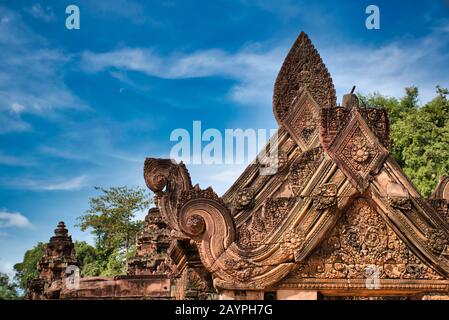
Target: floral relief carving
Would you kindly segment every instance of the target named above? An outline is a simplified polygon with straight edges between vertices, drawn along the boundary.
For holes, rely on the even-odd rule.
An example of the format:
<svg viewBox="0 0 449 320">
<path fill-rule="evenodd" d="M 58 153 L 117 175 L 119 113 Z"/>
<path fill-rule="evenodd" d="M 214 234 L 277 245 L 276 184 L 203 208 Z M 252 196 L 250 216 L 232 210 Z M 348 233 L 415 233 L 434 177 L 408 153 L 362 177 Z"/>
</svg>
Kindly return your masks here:
<svg viewBox="0 0 449 320">
<path fill-rule="evenodd" d="M 443 253 L 446 249 L 449 243 L 449 240 L 446 234 L 441 230 L 434 229 L 430 229 L 429 231 L 428 229 L 427 236 L 429 245 L 434 253 L 439 254 Z"/>
<path fill-rule="evenodd" d="M 189 300 L 209 300 L 214 298 L 214 289 L 212 284 L 212 280 L 210 276 L 205 269 L 201 268 L 189 268 L 186 270 L 185 279 L 186 280 L 185 287 L 185 295 L 184 299 Z"/>
<path fill-rule="evenodd" d="M 373 266 L 378 272 L 380 278 L 397 279 L 443 279 L 440 275 L 424 264 L 409 250 L 405 244 L 370 206 L 367 201 L 359 197 L 342 216 L 328 238 L 321 243 L 307 260 L 301 265 L 296 274 L 300 277 L 315 278 L 354 278 L 367 279 L 367 270 L 372 270 Z"/>
<path fill-rule="evenodd" d="M 340 107 L 334 107 L 330 108 L 323 108 L 321 111 L 321 134 L 323 146 L 327 148 L 331 145 L 334 140 L 341 129 L 348 123 L 349 117 L 349 109 L 344 108 Z"/>
<path fill-rule="evenodd" d="M 297 251 L 298 251 L 303 247 L 305 240 L 305 236 L 304 231 L 298 228 L 293 228 L 288 231 L 284 236 L 282 241 L 280 245 L 280 249 L 283 254 L 289 255 L 293 254 Z"/>
<path fill-rule="evenodd" d="M 255 265 L 247 260 L 226 259 L 225 261 L 226 270 L 234 276 L 240 282 L 245 282 L 252 278 L 252 277 L 256 276 L 262 272 L 264 268 Z"/>
<path fill-rule="evenodd" d="M 386 109 L 382 108 L 358 108 L 361 114 L 365 120 L 367 124 L 379 140 L 387 149 L 391 147 L 390 130 L 388 117 Z"/>
<path fill-rule="evenodd" d="M 328 183 L 330 184 L 325 184 L 321 186 L 313 193 L 313 197 L 314 197 L 313 203 L 317 210 L 322 210 L 335 206 L 337 203 L 337 186 L 334 184 Z"/>
<path fill-rule="evenodd" d="M 299 119 L 298 126 L 299 131 L 300 129 L 300 134 L 303 139 L 306 143 L 306 144 L 310 144 L 311 140 L 316 136 L 317 132 L 317 118 L 313 109 L 313 106 L 311 106 L 310 102 L 307 102 L 301 118 Z"/>
<path fill-rule="evenodd" d="M 312 144 L 312 143 L 318 135 L 319 129 L 318 130 L 319 118 L 318 120 L 319 114 L 317 108 L 311 101 L 306 92 L 301 97 L 297 107 L 286 119 L 284 123 L 291 136 L 298 140 L 299 138 L 299 142 L 305 149 Z"/>
<path fill-rule="evenodd" d="M 342 152 L 347 163 L 351 168 L 359 172 L 366 171 L 370 164 L 377 154 L 376 149 L 374 145 L 363 132 L 360 128 L 356 128 L 354 132 L 348 142 L 343 149 Z"/>
<path fill-rule="evenodd" d="M 245 188 L 243 189 L 238 191 L 234 200 L 234 208 L 238 210 L 240 210 L 249 207 L 252 203 L 254 195 L 253 191 L 249 188 Z"/>
<path fill-rule="evenodd" d="M 398 209 L 405 210 L 411 210 L 412 206 L 410 199 L 411 198 L 405 197 L 390 197 L 389 195 L 388 200 L 388 201 L 391 207 Z"/>
<path fill-rule="evenodd" d="M 284 151 L 278 150 L 276 153 L 270 154 L 270 156 L 260 161 L 259 162 L 260 168 L 264 170 L 265 175 L 273 175 L 284 170 L 287 166 L 288 161 L 288 157 Z"/>
<path fill-rule="evenodd" d="M 292 191 L 295 195 L 299 195 L 307 182 L 316 170 L 323 159 L 323 150 L 320 146 L 307 151 L 303 153 L 299 159 L 292 164 L 290 168 L 289 181 L 290 187 Z"/>
<path fill-rule="evenodd" d="M 262 210 L 255 211 L 251 222 L 243 224 L 240 229 L 238 235 L 239 240 L 238 242 L 240 246 L 247 248 L 256 246 L 275 229 L 286 216 L 289 210 L 292 209 L 296 201 L 294 197 L 281 197 L 277 198 L 269 198 L 266 200 Z"/>
</svg>

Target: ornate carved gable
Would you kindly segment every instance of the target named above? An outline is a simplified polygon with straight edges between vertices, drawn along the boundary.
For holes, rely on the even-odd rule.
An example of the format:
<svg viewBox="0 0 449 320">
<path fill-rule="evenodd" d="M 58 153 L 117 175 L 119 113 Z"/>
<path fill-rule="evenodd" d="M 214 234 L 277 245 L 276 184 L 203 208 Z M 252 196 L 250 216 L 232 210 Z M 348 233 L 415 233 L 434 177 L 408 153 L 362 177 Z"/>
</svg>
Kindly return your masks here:
<svg viewBox="0 0 449 320">
<path fill-rule="evenodd" d="M 370 205 L 364 198 L 357 198 L 351 205 L 346 212 L 344 212 L 331 232 L 306 260 L 300 266 L 293 276 L 299 278 L 349 279 L 366 279 L 371 277 L 374 272 L 379 279 L 444 279 L 437 272 L 423 263 L 396 234 L 394 230 L 386 224 L 384 220 Z"/>
<path fill-rule="evenodd" d="M 318 138 L 319 134 L 320 112 L 320 106 L 316 103 L 307 89 L 303 89 L 301 94 L 295 101 L 292 106 L 291 110 L 288 111 L 285 118 L 282 123 L 301 150 L 306 150 L 319 144 Z"/>
<path fill-rule="evenodd" d="M 343 106 L 336 106 L 335 91 L 330 76 L 317 52 L 306 35 L 302 32 L 288 54 L 276 81 L 273 99 L 273 110 L 279 125 L 278 133 L 269 143 L 278 143 L 278 157 L 260 156 L 249 166 L 221 198 L 210 188 L 202 189 L 197 185 L 193 187 L 186 167 L 166 159 L 146 159 L 144 173 L 148 187 L 156 193 L 159 207 L 175 238 L 192 243 L 197 249 L 203 265 L 212 275 L 216 289 L 263 290 L 274 286 L 301 266 L 300 275 L 312 277 L 333 276 L 345 279 L 360 275 L 366 265 L 373 264 L 379 267 L 384 277 L 419 277 L 449 278 L 449 226 L 446 220 L 428 200 L 422 198 L 412 184 L 389 154 L 390 130 L 386 110 L 360 106 L 357 98 L 353 93 L 343 96 Z M 260 173 L 274 160 L 276 170 L 268 174 Z M 318 270 L 310 271 L 306 265 L 311 261 L 314 266 L 321 266 Z M 445 194 L 446 184 L 438 188 L 437 194 Z M 363 199 L 352 201 L 363 196 L 370 201 L 369 207 Z M 334 239 L 338 239 L 339 248 L 332 247 Z"/>
</svg>

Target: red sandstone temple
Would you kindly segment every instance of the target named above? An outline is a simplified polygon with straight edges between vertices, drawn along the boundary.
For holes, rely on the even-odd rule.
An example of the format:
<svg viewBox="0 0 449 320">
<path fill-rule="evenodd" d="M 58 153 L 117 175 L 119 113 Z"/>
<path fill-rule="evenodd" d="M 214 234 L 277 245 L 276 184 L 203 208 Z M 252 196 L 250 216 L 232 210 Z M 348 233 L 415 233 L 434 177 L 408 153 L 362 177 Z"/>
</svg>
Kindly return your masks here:
<svg viewBox="0 0 449 320">
<path fill-rule="evenodd" d="M 449 177 L 443 177 L 430 199 L 423 198 L 391 156 L 390 126 L 386 109 L 363 106 L 353 93 L 345 95 L 341 106 L 337 105 L 333 82 L 319 55 L 306 34 L 301 33 L 286 57 L 275 83 L 273 99 L 273 112 L 279 126 L 276 141 L 270 140 L 269 145 L 278 142 L 278 152 L 274 154 L 263 153 L 253 161 L 221 198 L 210 188 L 202 189 L 197 185 L 193 186 L 187 168 L 168 159 L 146 158 L 144 166 L 144 176 L 147 186 L 154 192 L 157 206 L 151 209 L 145 219 L 145 229 L 137 240 L 137 256 L 127 262 L 128 275 L 116 277 L 81 277 L 76 287 L 67 285 L 67 267 L 77 265 L 73 244 L 64 223 L 60 222 L 39 265 L 40 276 L 29 284 L 27 295 L 28 299 L 449 299 Z M 268 165 L 277 169 L 270 174 L 261 174 Z"/>
</svg>

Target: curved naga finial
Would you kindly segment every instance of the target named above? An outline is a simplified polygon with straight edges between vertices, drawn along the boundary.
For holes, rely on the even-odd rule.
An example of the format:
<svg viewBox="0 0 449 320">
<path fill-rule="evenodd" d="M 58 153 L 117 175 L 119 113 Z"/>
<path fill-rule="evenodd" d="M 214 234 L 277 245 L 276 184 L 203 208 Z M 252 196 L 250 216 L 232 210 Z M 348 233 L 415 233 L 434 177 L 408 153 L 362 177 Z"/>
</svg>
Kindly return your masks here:
<svg viewBox="0 0 449 320">
<path fill-rule="evenodd" d="M 197 185 L 192 187 L 190 176 L 184 164 L 177 164 L 169 159 L 146 158 L 144 168 L 144 176 L 147 186 L 156 194 L 158 207 L 170 227 L 177 232 L 179 236 L 192 239 L 196 242 L 205 267 L 211 269 L 213 264 L 235 239 L 235 229 L 233 220 L 227 207 L 211 188 L 203 190 Z"/>
<path fill-rule="evenodd" d="M 302 31 L 293 45 L 288 54 L 277 77 L 274 88 L 273 103 L 273 111 L 277 121 L 280 125 L 287 115 L 293 103 L 300 95 L 303 88 L 307 90 L 320 108 L 336 106 L 336 94 L 332 80 L 330 75 L 320 56 L 307 35 Z"/>
<path fill-rule="evenodd" d="M 144 178 L 148 188 L 155 193 L 158 207 L 160 208 L 161 214 L 165 219 L 170 227 L 175 230 L 179 230 L 177 218 L 172 212 L 176 212 L 177 204 L 177 200 L 181 195 L 184 190 L 190 190 L 192 187 L 190 176 L 184 164 L 183 163 L 177 164 L 173 161 L 169 159 L 146 158 L 144 165 Z"/>
</svg>

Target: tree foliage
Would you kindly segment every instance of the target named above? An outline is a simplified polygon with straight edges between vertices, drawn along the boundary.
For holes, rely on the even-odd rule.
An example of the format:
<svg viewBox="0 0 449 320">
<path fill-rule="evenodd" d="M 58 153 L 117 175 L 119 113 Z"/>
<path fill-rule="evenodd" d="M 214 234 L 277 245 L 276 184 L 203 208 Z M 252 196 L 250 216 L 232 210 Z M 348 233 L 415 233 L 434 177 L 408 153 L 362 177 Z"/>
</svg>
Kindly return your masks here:
<svg viewBox="0 0 449 320">
<path fill-rule="evenodd" d="M 46 244 L 40 242 L 31 249 L 26 251 L 24 255 L 23 261 L 14 265 L 15 274 L 15 278 L 20 288 L 25 289 L 28 281 L 38 277 L 37 264 L 42 257 L 46 248 Z"/>
<path fill-rule="evenodd" d="M 97 249 L 84 241 L 75 241 L 74 244 L 76 254 L 79 264 L 81 272 L 81 275 L 86 276 L 96 276 L 100 275 L 99 268 L 97 271 L 96 265 L 98 258 Z"/>
<path fill-rule="evenodd" d="M 424 105 L 419 104 L 419 96 L 417 87 L 405 88 L 405 95 L 400 100 L 383 96 L 378 93 L 366 96 L 361 96 L 361 100 L 367 105 L 386 107 L 389 113 L 392 135 L 392 155 L 415 185 L 423 196 L 429 197 L 437 184 L 440 176 L 449 173 L 449 102 L 447 98 L 449 93 L 447 89 L 437 86 L 436 97 Z"/>
<path fill-rule="evenodd" d="M 125 264 L 126 258 L 131 253 L 134 246 L 137 233 L 141 231 L 143 227 L 143 221 L 135 221 L 135 215 L 140 212 L 147 209 L 151 203 L 151 199 L 149 193 L 144 189 L 139 187 L 131 188 L 125 186 L 123 187 L 113 187 L 108 189 L 100 188 L 95 188 L 103 193 L 96 197 L 91 198 L 89 203 L 90 207 L 80 219 L 79 227 L 84 231 L 90 229 L 95 237 L 95 242 L 96 246 L 95 251 L 96 260 L 85 265 L 83 271 L 85 275 L 102 275 L 106 276 L 122 274 L 125 272 Z"/>
<path fill-rule="evenodd" d="M 113 276 L 125 273 L 126 259 L 135 254 L 135 241 L 137 233 L 143 229 L 143 221 L 135 221 L 136 213 L 146 210 L 151 203 L 150 195 L 142 188 L 114 187 L 109 189 L 95 188 L 103 193 L 90 199 L 90 207 L 83 216 L 79 218 L 80 222 L 79 227 L 84 231 L 90 229 L 95 237 L 95 247 L 84 241 L 75 241 L 74 244 L 77 258 L 80 264 L 81 276 Z M 39 242 L 36 246 L 26 252 L 22 261 L 14 266 L 16 280 L 20 288 L 25 289 L 28 281 L 38 277 L 37 263 L 43 256 L 46 244 Z"/>
<path fill-rule="evenodd" d="M 17 285 L 10 280 L 7 274 L 3 273 L 0 273 L 0 300 L 12 300 L 17 299 L 19 298 L 19 294 L 17 290 Z"/>
</svg>

